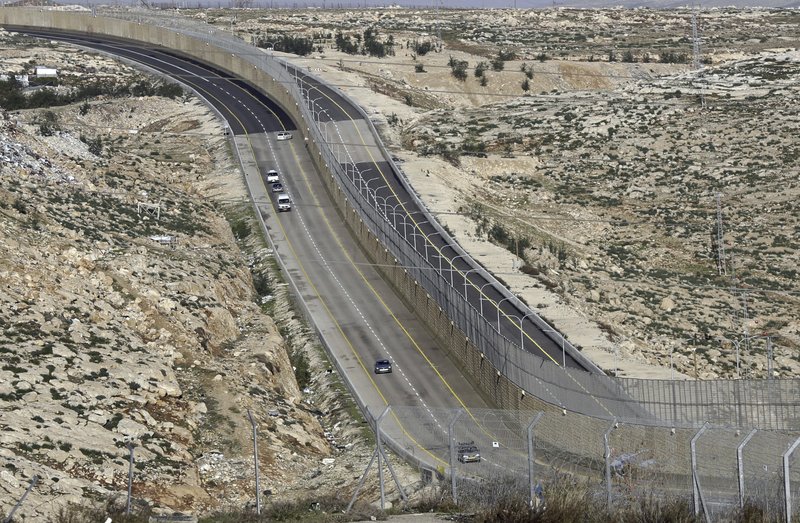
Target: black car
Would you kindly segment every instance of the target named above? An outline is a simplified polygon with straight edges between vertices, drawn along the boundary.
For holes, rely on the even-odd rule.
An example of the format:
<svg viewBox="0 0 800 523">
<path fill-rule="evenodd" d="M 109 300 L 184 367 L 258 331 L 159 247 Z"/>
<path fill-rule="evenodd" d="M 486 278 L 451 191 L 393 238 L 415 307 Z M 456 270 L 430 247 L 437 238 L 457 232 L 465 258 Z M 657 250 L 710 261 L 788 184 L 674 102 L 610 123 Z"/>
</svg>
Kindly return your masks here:
<svg viewBox="0 0 800 523">
<path fill-rule="evenodd" d="M 282 184 L 278 183 L 273 183 L 271 188 L 273 193 L 281 192 L 283 189 L 283 188 Z"/>
<path fill-rule="evenodd" d="M 377 374 L 388 373 L 392 373 L 392 365 L 390 361 L 385 359 L 383 360 L 378 360 L 375 362 L 374 373 Z"/>
</svg>

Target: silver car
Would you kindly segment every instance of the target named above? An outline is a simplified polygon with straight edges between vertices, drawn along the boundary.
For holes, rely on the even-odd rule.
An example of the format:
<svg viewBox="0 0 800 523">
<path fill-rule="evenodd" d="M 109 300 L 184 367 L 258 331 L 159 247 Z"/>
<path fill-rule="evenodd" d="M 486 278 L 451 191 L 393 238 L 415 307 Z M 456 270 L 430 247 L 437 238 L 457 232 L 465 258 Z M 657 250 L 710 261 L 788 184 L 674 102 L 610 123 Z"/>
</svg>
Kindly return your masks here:
<svg viewBox="0 0 800 523">
<path fill-rule="evenodd" d="M 481 462 L 481 455 L 478 448 L 472 441 L 468 443 L 459 443 L 457 451 L 457 458 L 459 462 L 464 463 Z"/>
</svg>

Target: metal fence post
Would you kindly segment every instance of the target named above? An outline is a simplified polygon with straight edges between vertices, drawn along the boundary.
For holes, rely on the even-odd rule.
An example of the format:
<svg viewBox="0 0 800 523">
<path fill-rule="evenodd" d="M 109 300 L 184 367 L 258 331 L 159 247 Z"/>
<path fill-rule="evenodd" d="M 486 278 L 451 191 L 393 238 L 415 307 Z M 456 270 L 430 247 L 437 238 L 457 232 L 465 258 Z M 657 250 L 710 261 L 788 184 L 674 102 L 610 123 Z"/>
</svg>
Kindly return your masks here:
<svg viewBox="0 0 800 523">
<path fill-rule="evenodd" d="M 698 440 L 709 427 L 709 423 L 706 421 L 699 431 L 695 435 L 690 442 L 691 454 L 691 459 L 693 496 L 694 514 L 698 516 L 702 507 L 706 521 L 709 517 L 702 496 L 702 492 L 699 481 L 697 470 L 696 443 Z"/>
<path fill-rule="evenodd" d="M 451 483 L 451 491 L 454 505 L 457 505 L 456 469 L 456 456 L 454 435 L 453 433 L 455 424 L 463 412 L 463 410 L 459 409 L 449 425 L 448 431 L 450 451 L 450 461 Z"/>
<path fill-rule="evenodd" d="M 610 426 L 605 432 L 603 437 L 604 445 L 605 472 L 605 476 L 607 499 L 607 507 L 611 508 L 612 500 L 611 468 L 611 450 L 609 442 L 610 432 L 617 427 L 617 422 L 615 417 Z"/>
<path fill-rule="evenodd" d="M 261 514 L 260 488 L 259 467 L 257 437 L 257 424 L 249 408 L 247 411 L 248 417 L 252 427 L 253 435 L 253 453 L 254 465 L 256 500 L 256 510 L 257 516 Z"/>
<path fill-rule="evenodd" d="M 543 416 L 543 412 L 539 412 L 528 426 L 527 431 L 528 459 L 529 494 L 529 503 L 532 508 L 534 505 L 535 490 L 534 481 L 534 457 L 533 434 L 533 429 Z"/>
<path fill-rule="evenodd" d="M 790 460 L 791 456 L 798 446 L 800 446 L 800 438 L 798 438 L 783 455 L 784 488 L 785 496 L 786 523 L 791 523 L 793 514 L 792 513 L 791 490 L 790 467 Z"/>
<path fill-rule="evenodd" d="M 362 475 L 350 501 L 345 511 L 345 514 L 349 513 L 365 481 L 367 475 L 375 460 L 378 459 L 379 468 L 380 470 L 381 456 L 383 455 L 381 447 L 380 428 L 380 422 L 389 411 L 391 407 L 387 406 L 379 417 L 375 420 L 376 440 L 376 447 L 369 462 Z M 383 474 L 379 472 L 380 481 L 382 510 L 383 510 L 384 506 Z M 394 478 L 394 474 L 390 467 L 390 469 Z"/>
<path fill-rule="evenodd" d="M 3 523 L 10 523 L 12 520 L 14 515 L 17 510 L 22 504 L 31 490 L 37 483 L 39 478 L 36 474 L 32 478 L 30 483 L 26 490 L 18 501 L 12 509 L 6 518 L 4 518 Z"/>
<path fill-rule="evenodd" d="M 758 429 L 752 429 L 750 433 L 746 436 L 742 442 L 737 448 L 737 464 L 738 478 L 739 500 L 739 504 L 740 508 L 743 508 L 745 499 L 744 494 L 744 475 L 743 452 L 745 446 L 752 438 L 756 433 Z"/>
<path fill-rule="evenodd" d="M 131 510 L 132 488 L 133 475 L 134 455 L 134 451 L 135 445 L 130 441 L 128 441 L 127 446 L 129 453 L 129 464 L 127 493 L 126 510 L 126 515 L 130 515 Z"/>
<path fill-rule="evenodd" d="M 378 448 L 379 453 L 383 456 L 383 459 L 386 464 L 393 479 L 397 487 L 400 494 L 401 500 L 405 502 L 407 501 L 407 497 L 389 460 L 383 449 L 382 444 L 382 438 L 381 443 Z M 376 424 L 376 428 L 380 429 L 379 428 L 380 418 Z M 388 413 L 388 410 L 392 407 L 388 406 L 385 413 Z"/>
<path fill-rule="evenodd" d="M 388 412 L 391 407 L 387 407 L 381 415 L 380 415 L 376 421 L 376 430 L 377 460 L 380 495 L 380 504 L 381 510 L 385 510 L 385 488 L 384 483 L 383 460 L 383 454 L 381 451 L 382 447 L 380 423 L 383 418 Z"/>
</svg>

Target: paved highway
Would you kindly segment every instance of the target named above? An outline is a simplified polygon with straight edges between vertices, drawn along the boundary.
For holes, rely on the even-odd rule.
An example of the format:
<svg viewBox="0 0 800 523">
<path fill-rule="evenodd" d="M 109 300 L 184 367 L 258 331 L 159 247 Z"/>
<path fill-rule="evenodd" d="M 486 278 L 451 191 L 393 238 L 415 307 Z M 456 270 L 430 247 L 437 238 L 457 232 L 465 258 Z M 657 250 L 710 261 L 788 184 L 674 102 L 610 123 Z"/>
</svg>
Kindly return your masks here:
<svg viewBox="0 0 800 523">
<path fill-rule="evenodd" d="M 165 75 L 175 77 L 201 95 L 229 122 L 251 192 L 276 249 L 312 314 L 319 330 L 371 412 L 379 412 L 387 404 L 418 406 L 430 418 L 410 427 L 396 419 L 387 421 L 409 441 L 439 439 L 444 437 L 448 422 L 442 409 L 464 409 L 468 420 L 470 409 L 490 407 L 439 348 L 428 330 L 394 293 L 371 265 L 350 234 L 329 198 L 301 140 L 276 140 L 277 131 L 294 129 L 295 125 L 279 107 L 247 85 L 220 72 L 162 49 L 145 48 L 138 44 L 110 41 L 94 36 L 25 30 L 30 35 L 59 40 L 119 56 Z M 276 169 L 293 201 L 292 212 L 278 213 L 261 173 Z M 383 358 L 390 358 L 395 366 L 392 374 L 375 376 L 373 372 L 374 361 Z M 431 465 L 443 465 L 448 456 L 440 448 L 439 457 L 423 456 Z M 426 453 L 418 447 L 413 453 Z"/>
<path fill-rule="evenodd" d="M 304 97 L 313 102 L 313 110 L 323 129 L 329 129 L 331 147 L 336 148 L 338 139 L 349 153 L 341 157 L 345 170 L 356 170 L 362 174 L 365 181 L 364 196 L 385 213 L 388 218 L 401 232 L 415 238 L 415 249 L 422 253 L 429 250 L 435 266 L 439 263 L 438 258 L 442 257 L 443 271 L 456 289 L 466 296 L 475 310 L 482 310 L 491 323 L 496 323 L 499 308 L 500 332 L 507 338 L 520 345 L 520 322 L 524 325 L 523 347 L 528 351 L 562 366 L 587 370 L 587 366 L 562 348 L 559 335 L 555 340 L 525 316 L 528 311 L 522 311 L 513 303 L 493 284 L 493 280 L 474 270 L 478 267 L 473 260 L 467 261 L 440 235 L 435 227 L 427 221 L 400 179 L 401 175 L 383 156 L 361 114 L 338 92 L 301 70 L 290 67 Z"/>
</svg>

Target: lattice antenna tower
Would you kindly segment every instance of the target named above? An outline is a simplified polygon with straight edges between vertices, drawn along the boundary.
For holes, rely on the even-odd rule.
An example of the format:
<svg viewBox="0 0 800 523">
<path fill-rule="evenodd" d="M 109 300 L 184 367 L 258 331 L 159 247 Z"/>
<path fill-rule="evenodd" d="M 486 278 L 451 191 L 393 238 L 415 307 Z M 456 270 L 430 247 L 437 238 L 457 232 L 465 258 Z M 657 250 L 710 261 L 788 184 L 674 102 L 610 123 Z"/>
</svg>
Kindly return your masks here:
<svg viewBox="0 0 800 523">
<path fill-rule="evenodd" d="M 727 275 L 724 242 L 724 234 L 721 205 L 721 198 L 722 194 L 718 192 L 716 195 L 716 206 L 717 228 L 717 257 L 718 275 Z"/>
<path fill-rule="evenodd" d="M 700 6 L 699 0 L 697 3 L 693 2 L 692 15 L 691 21 L 692 25 L 693 55 L 693 67 L 697 74 L 696 78 L 700 80 L 700 72 L 703 68 L 701 58 L 701 43 L 697 21 L 697 16 Z M 701 107 L 705 108 L 705 83 L 703 80 L 701 87 L 700 95 Z"/>
<path fill-rule="evenodd" d="M 738 288 L 739 282 L 736 270 L 736 266 L 733 253 L 727 253 L 726 256 L 728 261 L 730 280 L 731 278 L 731 294 L 735 296 L 738 295 L 741 311 L 734 311 L 734 321 L 738 323 L 741 328 L 744 339 L 744 343 L 743 348 L 745 352 L 749 352 L 749 345 L 750 341 L 749 330 L 749 315 L 747 290 Z"/>
</svg>

